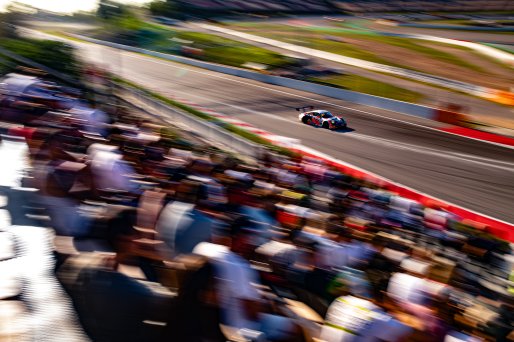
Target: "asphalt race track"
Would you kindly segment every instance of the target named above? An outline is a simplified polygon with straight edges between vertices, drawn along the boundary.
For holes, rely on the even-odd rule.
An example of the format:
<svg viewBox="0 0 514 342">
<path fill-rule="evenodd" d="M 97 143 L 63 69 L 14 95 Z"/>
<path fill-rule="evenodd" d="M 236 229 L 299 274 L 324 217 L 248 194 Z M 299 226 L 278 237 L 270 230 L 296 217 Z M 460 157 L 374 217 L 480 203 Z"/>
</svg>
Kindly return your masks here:
<svg viewBox="0 0 514 342">
<path fill-rule="evenodd" d="M 514 223 L 514 150 L 437 131 L 438 123 L 308 93 L 270 85 L 212 72 L 137 54 L 130 53 L 96 45 L 72 42 L 80 49 L 80 56 L 86 60 L 101 64 L 122 77 L 164 94 L 177 96 L 221 113 L 232 116 L 275 134 L 298 139 L 306 146 L 439 198 L 495 218 Z M 353 131 L 333 132 L 304 125 L 298 122 L 298 114 L 293 107 L 311 105 L 344 115 Z"/>
</svg>

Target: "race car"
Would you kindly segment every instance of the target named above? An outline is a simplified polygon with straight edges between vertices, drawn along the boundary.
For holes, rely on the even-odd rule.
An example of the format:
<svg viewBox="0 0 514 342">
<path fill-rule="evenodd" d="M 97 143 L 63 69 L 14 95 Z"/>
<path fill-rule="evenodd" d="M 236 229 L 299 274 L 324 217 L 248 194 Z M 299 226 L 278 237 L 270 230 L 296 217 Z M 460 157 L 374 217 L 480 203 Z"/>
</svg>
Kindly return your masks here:
<svg viewBox="0 0 514 342">
<path fill-rule="evenodd" d="M 301 112 L 299 115 L 299 119 L 302 123 L 307 124 L 318 127 L 329 129 L 343 129 L 347 128 L 347 123 L 343 118 L 335 116 L 328 111 L 324 110 L 314 110 L 314 107 L 310 106 L 304 107 L 296 108 L 296 110 Z"/>
</svg>

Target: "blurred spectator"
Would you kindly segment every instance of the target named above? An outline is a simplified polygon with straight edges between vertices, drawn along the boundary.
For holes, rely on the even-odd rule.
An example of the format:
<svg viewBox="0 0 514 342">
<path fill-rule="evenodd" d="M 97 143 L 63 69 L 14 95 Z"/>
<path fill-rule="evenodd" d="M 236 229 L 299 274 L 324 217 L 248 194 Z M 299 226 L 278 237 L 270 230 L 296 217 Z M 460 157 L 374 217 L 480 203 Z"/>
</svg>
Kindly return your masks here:
<svg viewBox="0 0 514 342">
<path fill-rule="evenodd" d="M 206 189 L 201 183 L 189 180 L 182 180 L 177 188 L 175 195 L 175 200 L 165 206 L 160 215 L 156 224 L 157 235 L 167 244 L 172 254 L 168 256 L 172 258 L 177 255 L 191 253 L 197 244 L 201 242 L 210 241 L 216 225 L 216 221 L 203 212 L 206 196 Z"/>
<path fill-rule="evenodd" d="M 254 286 L 260 284 L 259 277 L 255 270 L 251 268 L 247 260 L 241 257 L 239 253 L 244 253 L 243 245 L 248 233 L 243 227 L 232 227 L 230 232 L 222 232 L 215 238 L 222 244 L 201 243 L 194 249 L 194 253 L 206 256 L 213 261 L 215 271 L 217 275 L 217 292 L 223 314 L 223 323 L 232 329 L 236 330 L 238 335 L 247 336 L 256 336 L 260 333 L 264 334 L 266 340 L 273 341 L 296 341 L 301 339 L 301 333 L 298 326 L 287 318 L 271 314 L 265 313 L 263 299 Z"/>
<path fill-rule="evenodd" d="M 486 340 L 504 341 L 512 337 L 513 254 L 511 245 L 488 234 L 488 227 L 449 214 L 441 203 L 422 204 L 362 180 L 354 179 L 312 158 L 288 158 L 270 153 L 256 165 L 250 166 L 219 150 L 213 152 L 200 141 L 178 138 L 165 127 L 128 110 L 101 104 L 89 108 L 80 94 L 37 79 L 10 75 L 5 79 L 16 87 L 33 87 L 15 96 L 12 86 L 2 84 L 4 113 L 20 113 L 23 106 L 31 113 L 21 119 L 30 126 L 8 130 L 19 137 L 0 138 L 1 145 L 14 150 L 16 140 L 24 147 L 18 151 L 24 155 L 27 146 L 21 141 L 26 138 L 32 170 L 22 170 L 27 163 L 5 166 L 21 174 L 5 174 L 1 190 L 8 195 L 7 207 L 14 223 L 41 221 L 55 231 L 58 277 L 71 296 L 83 326 L 93 340 L 108 341 L 223 341 L 227 339 L 261 341 L 300 341 L 319 337 L 324 341 L 474 341 L 472 334 Z M 5 286 L 1 286 L 8 300 L 26 299 L 26 287 L 16 281 L 17 269 L 6 267 Z M 13 246 L 8 243 L 0 247 L 0 258 L 12 259 Z"/>
<path fill-rule="evenodd" d="M 329 308 L 321 334 L 321 339 L 328 342 L 351 341 L 375 341 L 380 340 L 393 342 L 406 340 L 411 332 L 410 328 L 404 325 L 386 313 L 376 305 L 371 300 L 357 296 L 348 295 L 336 299 Z"/>
</svg>

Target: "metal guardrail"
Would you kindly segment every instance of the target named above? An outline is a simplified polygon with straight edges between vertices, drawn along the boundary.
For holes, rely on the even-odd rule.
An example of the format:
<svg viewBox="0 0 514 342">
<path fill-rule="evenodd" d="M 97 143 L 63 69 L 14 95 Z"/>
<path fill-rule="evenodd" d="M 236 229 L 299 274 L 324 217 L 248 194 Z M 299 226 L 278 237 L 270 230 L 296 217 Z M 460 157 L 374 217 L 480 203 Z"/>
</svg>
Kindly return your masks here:
<svg viewBox="0 0 514 342">
<path fill-rule="evenodd" d="M 130 103 L 138 107 L 138 102 L 146 111 L 156 113 L 160 116 L 164 116 L 172 121 L 174 125 L 187 131 L 191 131 L 207 140 L 217 144 L 224 149 L 233 151 L 257 159 L 261 157 L 264 151 L 265 147 L 237 136 L 229 132 L 215 124 L 195 117 L 187 112 L 174 108 L 164 103 L 145 94 L 141 91 L 132 87 L 117 85 L 116 87 L 115 94 L 125 99 L 130 98 L 135 99 Z"/>
</svg>

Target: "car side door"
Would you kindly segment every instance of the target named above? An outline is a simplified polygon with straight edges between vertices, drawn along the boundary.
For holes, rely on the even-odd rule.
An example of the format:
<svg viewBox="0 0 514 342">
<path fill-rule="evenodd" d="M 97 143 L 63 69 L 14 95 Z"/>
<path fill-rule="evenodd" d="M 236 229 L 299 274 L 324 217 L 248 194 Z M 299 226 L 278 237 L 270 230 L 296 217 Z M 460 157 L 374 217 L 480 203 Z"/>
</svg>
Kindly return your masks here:
<svg viewBox="0 0 514 342">
<path fill-rule="evenodd" d="M 313 125 L 318 126 L 322 125 L 321 124 L 321 117 L 320 113 L 315 112 L 313 113 L 312 114 L 312 121 Z"/>
</svg>

